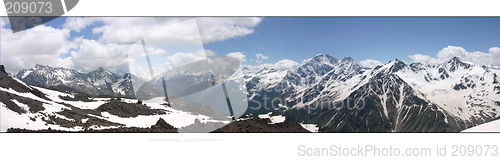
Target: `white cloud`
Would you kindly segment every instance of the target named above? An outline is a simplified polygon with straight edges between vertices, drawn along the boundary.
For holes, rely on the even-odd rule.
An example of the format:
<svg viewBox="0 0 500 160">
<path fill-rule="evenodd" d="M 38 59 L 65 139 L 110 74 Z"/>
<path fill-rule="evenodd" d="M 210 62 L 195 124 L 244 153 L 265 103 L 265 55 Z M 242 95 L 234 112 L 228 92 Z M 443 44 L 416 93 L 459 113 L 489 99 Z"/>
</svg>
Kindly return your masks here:
<svg viewBox="0 0 500 160">
<path fill-rule="evenodd" d="M 367 59 L 363 61 L 360 61 L 360 64 L 365 67 L 372 68 L 373 68 L 379 65 L 383 65 L 383 63 L 379 61 L 370 59 Z"/>
<path fill-rule="evenodd" d="M 263 64 L 262 64 L 256 67 L 264 68 L 263 67 L 276 69 L 277 70 L 287 70 L 298 66 L 300 64 L 292 60 L 286 59 L 283 60 L 281 60 L 276 63 L 272 64 L 267 63 Z"/>
<path fill-rule="evenodd" d="M 103 44 L 96 41 L 92 40 L 83 39 L 77 51 L 71 51 L 72 60 L 74 64 L 74 68 L 79 71 L 88 72 L 96 69 L 100 67 L 106 68 L 111 71 L 115 71 L 119 68 L 127 66 L 128 58 L 128 46 L 124 45 L 110 44 Z"/>
<path fill-rule="evenodd" d="M 60 57 L 61 54 L 66 53 L 71 49 L 77 48 L 77 42 L 81 39 L 76 38 L 71 41 L 67 40 L 70 37 L 69 30 L 65 29 L 58 29 L 48 26 L 40 25 L 33 28 L 13 34 L 11 29 L 2 27 L 1 30 L 1 63 L 4 64 L 9 72 L 17 72 L 22 69 L 33 68 L 35 64 L 50 65 L 63 65 L 62 60 Z"/>
<path fill-rule="evenodd" d="M 145 57 L 147 55 L 144 53 L 144 49 L 141 43 L 137 44 L 129 45 L 120 45 L 123 46 L 127 46 L 128 50 L 128 58 L 131 59 L 136 59 L 141 57 Z M 151 56 L 165 54 L 168 52 L 163 49 L 159 48 L 156 48 L 152 46 L 147 46 L 146 49 L 148 53 L 149 56 Z M 110 46 L 115 46 L 113 45 L 107 45 Z M 107 44 L 103 44 L 101 45 L 105 45 Z"/>
<path fill-rule="evenodd" d="M 408 56 L 413 59 L 414 62 L 419 62 L 425 64 L 433 64 L 445 62 L 454 57 L 460 57 L 462 60 L 470 62 L 477 65 L 493 65 L 500 66 L 500 61 L 497 60 L 500 59 L 500 48 L 496 47 L 489 48 L 489 53 L 479 52 L 480 51 L 468 52 L 464 48 L 457 46 L 447 46 L 437 53 L 437 58 L 433 58 L 429 56 L 425 55 L 417 54 Z"/>
<path fill-rule="evenodd" d="M 165 63 L 165 67 L 169 70 L 180 66 L 186 64 L 204 59 L 206 59 L 206 53 L 204 53 L 208 50 L 198 50 L 197 52 L 193 53 L 177 53 L 167 58 L 167 62 Z M 207 51 L 210 52 L 210 50 Z"/>
<path fill-rule="evenodd" d="M 165 62 L 164 60 L 161 65 L 155 64 L 152 62 L 152 66 L 154 74 L 157 75 L 161 74 L 167 71 L 181 66 L 187 64 L 201 60 L 205 59 L 207 54 L 208 55 L 212 55 L 216 54 L 213 51 L 209 50 L 199 50 L 193 53 L 190 52 L 186 53 L 179 52 L 165 58 Z M 137 59 L 131 59 L 133 60 L 129 60 L 129 64 L 130 72 L 134 74 L 144 78 L 145 79 L 150 79 L 151 75 L 148 66 L 143 66 L 137 65 Z"/>
<path fill-rule="evenodd" d="M 70 68 L 74 68 L 74 63 L 73 65 L 72 57 L 60 58 L 61 57 L 57 58 L 56 62 L 51 65 L 53 67 L 57 67 Z"/>
<path fill-rule="evenodd" d="M 164 43 L 179 43 L 192 48 L 202 44 L 202 39 L 205 44 L 243 36 L 253 33 L 253 29 L 261 22 L 263 18 L 245 17 L 220 17 L 212 18 L 204 17 L 195 19 L 186 17 L 87 17 L 67 17 L 62 29 L 58 29 L 41 25 L 25 31 L 13 34 L 11 30 L 3 27 L 9 22 L 7 18 L 1 17 L 0 21 L 2 28 L 1 32 L 2 40 L 2 52 L 1 63 L 8 65 L 7 69 L 16 72 L 21 69 L 32 68 L 35 64 L 39 64 L 76 69 L 82 72 L 88 72 L 100 67 L 104 67 L 114 71 L 126 71 L 127 63 L 145 55 L 127 55 L 129 47 L 141 38 L 147 35 L 147 49 L 150 56 L 167 54 L 167 51 L 157 47 L 155 44 L 168 45 Z M 174 66 L 185 63 L 190 60 L 198 60 L 201 54 L 211 56 L 218 55 L 210 49 L 193 53 L 177 53 L 167 59 L 166 66 Z M 70 31 L 80 32 L 87 27 L 92 27 L 92 32 L 99 37 L 97 41 L 85 39 L 81 37 L 70 39 Z M 243 56 L 240 60 L 245 61 L 245 55 L 240 52 L 230 53 L 239 57 Z M 62 54 L 69 53 L 72 57 L 61 58 Z"/>
<path fill-rule="evenodd" d="M 260 50 L 265 50 L 265 48 L 263 47 L 259 47 Z"/>
<path fill-rule="evenodd" d="M 268 56 L 264 56 L 264 55 L 260 53 L 255 55 L 257 58 L 258 59 L 267 59 L 270 57 Z"/>
<path fill-rule="evenodd" d="M 254 32 L 253 28 L 257 26 L 263 19 L 259 17 L 202 17 L 200 18 L 196 18 L 200 32 L 203 44 L 207 44 L 213 42 L 219 41 L 223 41 L 227 39 L 245 36 Z"/>
<path fill-rule="evenodd" d="M 489 53 L 485 53 L 477 51 L 471 52 L 466 51 L 464 48 L 455 46 L 449 46 L 447 47 L 442 49 L 437 55 L 438 59 L 444 61 L 445 61 L 454 57 L 459 57 L 466 61 L 468 61 L 478 65 L 495 65 L 500 66 L 500 48 L 496 47 L 493 47 L 489 49 Z"/>
<path fill-rule="evenodd" d="M 93 23 L 98 21 L 101 18 L 92 18 L 74 17 L 67 17 L 65 22 L 62 27 L 76 32 L 80 32 L 80 31 Z"/>
<path fill-rule="evenodd" d="M 413 61 L 413 62 L 417 63 L 428 64 L 432 65 L 434 64 L 441 63 L 442 61 L 435 58 L 433 58 L 427 55 L 416 54 L 414 55 L 408 55 L 408 57 L 410 57 Z"/>
<path fill-rule="evenodd" d="M 156 36 L 162 38 L 162 43 L 170 42 L 190 44 L 197 43 L 201 40 L 204 44 L 206 44 L 217 41 L 223 41 L 230 38 L 234 38 L 244 36 L 254 32 L 252 28 L 257 26 L 262 20 L 262 18 L 248 17 L 217 17 L 213 18 L 207 17 L 195 18 L 195 22 L 193 26 L 191 23 L 178 23 L 194 18 L 182 17 L 99 17 L 77 18 L 73 17 L 69 17 L 63 26 L 68 29 L 79 32 L 82 29 L 87 27 L 96 22 L 102 22 L 102 25 L 94 28 L 92 30 L 94 34 L 103 34 L 98 41 L 105 43 L 120 43 L 130 44 L 137 41 L 144 36 L 163 28 L 170 26 L 170 28 L 161 34 L 154 33 L 156 34 L 149 36 Z"/>
<path fill-rule="evenodd" d="M 210 50 L 205 50 L 205 54 L 208 56 L 217 56 L 217 55 L 214 51 Z"/>
<path fill-rule="evenodd" d="M 241 61 L 241 62 L 245 62 L 246 61 L 245 56 L 242 52 L 233 52 L 228 54 L 225 56 L 229 56 L 234 57 Z"/>
<path fill-rule="evenodd" d="M 263 63 L 263 61 L 255 60 L 256 63 Z"/>
</svg>

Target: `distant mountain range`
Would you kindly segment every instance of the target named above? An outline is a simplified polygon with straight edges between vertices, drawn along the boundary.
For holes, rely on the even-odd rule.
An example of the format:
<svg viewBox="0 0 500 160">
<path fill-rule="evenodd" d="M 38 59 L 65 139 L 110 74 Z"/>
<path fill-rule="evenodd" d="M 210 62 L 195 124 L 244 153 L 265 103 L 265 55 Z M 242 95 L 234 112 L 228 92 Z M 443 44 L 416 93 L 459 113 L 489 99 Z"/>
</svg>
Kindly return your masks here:
<svg viewBox="0 0 500 160">
<path fill-rule="evenodd" d="M 278 113 L 270 113 L 259 115 L 247 115 L 232 122 L 228 116 L 215 112 L 209 107 L 178 97 L 170 96 L 171 106 L 167 106 L 162 97 L 141 101 L 142 100 L 105 96 L 92 96 L 70 93 L 29 85 L 6 73 L 3 64 L 0 68 L 1 96 L 1 123 L 0 132 L 59 133 L 68 132 L 91 133 L 111 133 L 124 132 L 141 133 L 164 132 L 282 132 L 317 132 L 318 128 L 314 125 L 299 124 L 288 117 Z"/>
<path fill-rule="evenodd" d="M 349 57 L 340 60 L 325 54 L 319 54 L 298 66 L 285 71 L 277 71 L 271 68 L 263 68 L 255 70 L 244 78 L 249 99 L 249 108 L 246 112 L 264 113 L 270 110 L 276 110 L 284 113 L 299 122 L 306 123 L 315 123 L 333 132 L 457 132 L 473 126 L 494 120 L 499 118 L 500 102 L 500 88 L 499 79 L 500 70 L 496 67 L 478 66 L 455 57 L 443 63 L 431 65 L 417 63 L 407 64 L 397 59 L 386 64 L 370 68 L 362 66 Z M 269 78 L 269 75 L 276 75 L 280 78 Z"/>
<path fill-rule="evenodd" d="M 220 80 L 227 79 L 231 93 L 240 93 L 247 96 L 248 108 L 242 116 L 250 113 L 263 114 L 273 111 L 281 112 L 300 123 L 317 124 L 322 127 L 322 131 L 341 132 L 457 132 L 487 122 L 498 119 L 500 115 L 500 66 L 479 66 L 455 57 L 445 62 L 436 64 L 407 63 L 397 60 L 371 68 L 362 66 L 349 57 L 340 60 L 325 54 L 319 54 L 299 64 L 288 64 L 252 66 L 241 66 L 237 71 L 221 70 L 221 72 L 230 73 L 236 72 L 230 77 L 217 78 Z M 145 82 L 129 73 L 119 76 L 103 68 L 85 74 L 68 69 L 38 65 L 33 68 L 20 71 L 15 77 L 28 84 L 42 86 L 64 86 L 90 95 L 110 95 L 134 98 L 140 97 L 146 99 L 163 95 L 161 76 L 149 82 Z M 190 89 L 181 89 L 186 85 L 209 85 L 211 73 L 206 70 L 198 70 L 189 73 L 173 72 L 166 77 L 170 88 L 181 88 L 177 94 L 188 92 Z M 225 100 L 216 100 L 214 89 L 208 89 L 197 94 L 189 99 L 211 107 L 226 105 Z M 138 81 L 144 89 L 134 94 L 133 84 Z M 211 102 L 214 106 L 206 105 Z M 190 79 L 195 81 L 185 81 Z"/>
<path fill-rule="evenodd" d="M 29 69 L 23 69 L 14 76 L 27 84 L 39 86 L 59 86 L 60 88 L 67 87 L 72 88 L 80 92 L 92 95 L 109 95 L 123 97 L 135 97 L 132 87 L 132 75 L 128 73 L 123 76 L 119 76 L 101 67 L 101 68 L 86 74 L 78 72 L 74 70 L 62 68 L 54 68 L 49 66 L 37 65 L 33 68 Z"/>
</svg>

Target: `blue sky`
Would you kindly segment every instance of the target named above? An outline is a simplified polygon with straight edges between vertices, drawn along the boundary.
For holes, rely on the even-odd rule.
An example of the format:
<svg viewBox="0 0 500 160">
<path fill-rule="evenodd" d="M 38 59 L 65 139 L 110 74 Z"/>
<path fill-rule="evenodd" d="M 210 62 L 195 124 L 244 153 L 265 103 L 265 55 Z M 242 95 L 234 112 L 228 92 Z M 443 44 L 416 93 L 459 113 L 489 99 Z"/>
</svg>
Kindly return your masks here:
<svg viewBox="0 0 500 160">
<path fill-rule="evenodd" d="M 249 17 L 219 17 L 215 18 L 205 17 L 196 19 L 202 38 L 206 43 L 202 46 L 207 50 L 214 51 L 217 55 L 238 54 L 243 53 L 246 60 L 245 64 L 254 65 L 265 63 L 274 63 L 284 59 L 290 59 L 299 63 L 320 53 L 328 54 L 339 59 L 348 56 L 359 62 L 369 59 L 385 63 L 395 59 L 399 59 L 409 63 L 416 61 L 428 63 L 442 61 L 453 56 L 459 56 L 469 61 L 481 64 L 487 64 L 500 65 L 496 59 L 500 58 L 500 17 L 267 17 L 263 18 Z M 122 62 L 101 61 L 98 57 L 113 59 L 122 52 L 128 52 L 120 45 L 137 41 L 137 37 L 141 37 L 150 32 L 149 28 L 159 28 L 183 21 L 188 18 L 168 18 L 160 20 L 156 18 L 134 17 L 130 18 L 116 17 L 107 18 L 103 17 L 84 18 L 76 17 L 61 17 L 44 24 L 52 32 L 35 32 L 38 34 L 19 34 L 8 37 L 5 30 L 8 26 L 2 25 L 2 45 L 11 47 L 2 47 L 2 63 L 11 64 L 12 71 L 29 68 L 37 64 L 53 65 L 71 68 L 84 72 L 88 72 L 101 66 L 109 68 L 123 66 Z M 45 50 L 37 49 L 36 44 L 43 46 L 54 46 Z M 44 37 L 59 35 L 45 40 L 39 33 L 48 34 Z M 184 59 L 197 53 L 185 54 L 179 58 Z M 262 54 L 265 58 L 257 58 L 255 54 Z M 10 41 L 24 39 L 16 43 Z M 32 48 L 23 50 L 17 48 Z M 36 31 L 44 29 L 39 27 Z M 119 72 L 124 70 L 114 69 Z"/>
<path fill-rule="evenodd" d="M 487 53 L 489 48 L 500 46 L 500 18 L 469 18 L 409 17 L 370 17 L 366 18 L 354 17 L 335 17 L 313 18 L 308 17 L 294 18 L 267 17 L 254 29 L 255 33 L 242 37 L 227 40 L 223 42 L 216 42 L 206 45 L 205 48 L 222 53 L 238 51 L 246 52 L 247 56 L 259 53 L 271 57 L 263 62 L 271 63 L 286 58 L 299 62 L 320 53 L 328 54 L 336 58 L 341 59 L 347 55 L 359 62 L 366 59 L 373 59 L 385 63 L 396 58 L 408 62 L 413 62 L 407 55 L 420 54 L 436 57 L 437 52 L 450 45 L 463 47 L 469 51 L 479 51 Z M 263 46 L 264 50 L 258 48 Z"/>
</svg>

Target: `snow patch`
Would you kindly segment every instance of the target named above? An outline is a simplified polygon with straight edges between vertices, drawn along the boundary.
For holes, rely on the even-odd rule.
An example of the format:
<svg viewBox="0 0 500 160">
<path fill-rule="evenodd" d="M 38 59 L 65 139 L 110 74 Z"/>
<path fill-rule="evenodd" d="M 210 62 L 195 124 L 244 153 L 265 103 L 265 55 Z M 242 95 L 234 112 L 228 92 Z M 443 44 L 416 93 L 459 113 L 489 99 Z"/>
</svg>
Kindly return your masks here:
<svg viewBox="0 0 500 160">
<path fill-rule="evenodd" d="M 316 133 L 320 130 L 319 129 L 318 125 L 314 124 L 300 124 L 303 128 L 311 132 Z"/>
<path fill-rule="evenodd" d="M 463 132 L 500 132 L 500 120 L 496 120 L 494 121 L 493 121 L 483 124 L 473 127 L 470 128 L 462 131 Z"/>
<path fill-rule="evenodd" d="M 267 114 L 258 115 L 258 117 L 262 119 L 266 119 L 267 118 L 271 120 L 271 123 L 268 124 L 270 124 L 283 123 L 286 119 L 286 117 L 282 115 L 273 116 L 269 116 L 273 113 L 271 112 L 270 112 Z"/>
</svg>

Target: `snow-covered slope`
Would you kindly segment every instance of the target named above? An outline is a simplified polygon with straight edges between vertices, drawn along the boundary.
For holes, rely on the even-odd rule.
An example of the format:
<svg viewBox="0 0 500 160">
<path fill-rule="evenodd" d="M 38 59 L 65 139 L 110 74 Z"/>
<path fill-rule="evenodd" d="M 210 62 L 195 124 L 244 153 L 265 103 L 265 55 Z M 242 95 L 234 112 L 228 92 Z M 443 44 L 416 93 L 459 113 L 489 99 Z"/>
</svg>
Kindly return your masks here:
<svg viewBox="0 0 500 160">
<path fill-rule="evenodd" d="M 246 101 L 237 103 L 248 103 L 248 109 L 243 115 L 252 112 L 258 114 L 265 114 L 271 111 L 280 111 L 301 123 L 312 123 L 338 131 L 369 132 L 455 132 L 493 120 L 500 117 L 500 66 L 479 66 L 455 57 L 445 62 L 431 65 L 418 63 L 407 64 L 397 59 L 388 63 L 371 68 L 364 68 L 348 56 L 340 60 L 325 54 L 319 54 L 309 59 L 305 60 L 300 64 L 284 60 L 276 64 L 269 64 L 257 66 L 240 66 L 237 71 L 232 68 L 228 70 L 223 69 L 211 74 L 205 67 L 190 67 L 183 72 L 170 72 L 166 80 L 177 86 L 168 86 L 170 93 L 194 92 L 186 89 L 185 85 L 190 85 L 196 88 L 208 88 L 205 92 L 186 96 L 190 100 L 204 104 L 210 102 L 211 106 L 220 106 L 227 110 L 225 98 L 213 87 L 210 75 L 219 75 L 216 80 L 226 80 L 230 97 L 239 93 L 247 97 Z M 115 77 L 104 69 L 96 70 L 95 79 L 86 79 L 93 86 L 108 87 L 110 92 L 117 93 L 128 90 L 126 81 Z M 154 90 L 159 92 L 148 96 L 161 95 L 161 79 L 157 77 L 151 85 L 158 87 L 145 90 Z M 17 77 L 28 78 L 38 72 L 39 69 L 20 72 Z M 339 109 L 334 107 L 363 107 L 363 110 Z M 63 83 L 65 79 L 56 78 L 50 82 Z M 99 91 L 103 88 L 96 87 Z"/>
<path fill-rule="evenodd" d="M 225 124 L 229 123 L 230 118 L 218 116 L 216 120 L 206 115 L 199 114 L 192 110 L 188 111 L 184 111 L 177 108 L 189 108 L 197 104 L 178 98 L 173 98 L 172 103 L 179 106 L 166 107 L 161 97 L 138 104 L 138 100 L 134 99 L 127 99 L 123 98 L 119 100 L 108 98 L 90 98 L 28 85 L 21 81 L 5 73 L 2 66 L 1 108 L 1 126 L 0 130 L 4 132 L 9 128 L 16 128 L 36 130 L 49 128 L 53 129 L 71 131 L 77 131 L 85 129 L 101 129 L 123 127 L 148 127 L 156 123 L 161 118 L 171 125 L 177 128 L 185 127 L 191 125 L 197 120 L 203 123 L 220 123 Z M 203 111 L 208 114 L 217 115 L 205 107 Z M 127 112 L 121 111 L 122 108 L 126 108 Z M 135 111 L 138 115 L 132 115 Z"/>
<path fill-rule="evenodd" d="M 494 121 L 488 122 L 480 125 L 469 128 L 461 132 L 494 132 L 499 133 L 500 131 L 500 120 L 496 120 Z"/>
<path fill-rule="evenodd" d="M 299 122 L 310 123 L 315 123 L 332 130 L 336 132 L 456 132 L 461 130 L 459 124 L 456 123 L 454 118 L 448 113 L 420 93 L 399 77 L 396 73 L 407 66 L 404 62 L 397 60 L 384 65 L 376 67 L 371 70 L 361 70 L 350 75 L 343 79 L 335 79 L 334 76 L 328 76 L 330 81 L 326 81 L 321 85 L 326 87 L 316 87 L 305 93 L 315 92 L 320 94 L 296 101 L 301 103 L 293 103 L 294 101 L 287 105 L 294 105 L 298 106 L 286 109 L 285 113 Z M 347 87 L 349 89 L 344 90 L 336 89 L 337 88 Z M 336 94 L 328 94 L 333 91 Z M 335 87 L 328 87 L 330 85 Z M 305 101 L 309 103 L 302 103 Z"/>
<path fill-rule="evenodd" d="M 282 111 L 299 122 L 314 123 L 344 131 L 385 131 L 398 132 L 402 131 L 409 132 L 413 131 L 434 132 L 455 132 L 495 119 L 499 117 L 500 103 L 499 68 L 494 66 L 478 66 L 468 62 L 463 62 L 458 56 L 443 63 L 431 65 L 416 63 L 408 65 L 404 62 L 397 60 L 371 68 L 364 68 L 349 57 L 339 60 L 324 54 L 319 54 L 314 57 L 305 61 L 299 66 L 287 71 L 282 81 L 258 81 L 263 77 L 273 77 L 265 70 L 248 71 L 248 78 L 257 79 L 246 85 L 249 92 L 249 107 L 254 108 L 246 112 L 266 113 L 272 110 Z M 372 115 L 359 119 L 348 118 L 349 115 L 365 113 L 356 111 L 339 111 L 331 108 L 317 106 L 345 106 L 353 101 L 358 101 L 353 106 L 363 106 L 358 103 L 363 101 L 366 105 L 373 108 L 369 110 L 382 115 Z M 356 128 L 360 125 L 352 125 L 370 119 L 377 119 L 386 125 L 377 129 L 376 125 L 366 123 L 366 129 Z M 434 116 L 434 121 L 428 118 Z M 257 91 L 258 86 L 263 89 Z"/>
<path fill-rule="evenodd" d="M 291 73 L 291 75 L 299 73 L 304 76 L 300 81 L 305 81 L 308 79 L 314 79 L 311 84 L 303 83 L 303 85 L 294 85 L 294 81 L 288 83 L 296 90 L 292 90 L 285 100 L 286 100 L 285 106 L 293 108 L 300 108 L 315 103 L 320 100 L 326 98 L 330 101 L 337 101 L 345 98 L 354 90 L 358 89 L 358 87 L 367 82 L 367 79 L 370 75 L 371 71 L 363 68 L 350 57 L 346 57 L 339 62 L 332 65 L 334 68 L 324 74 L 318 74 L 326 72 L 318 67 L 311 69 L 313 65 L 308 65 L 309 62 L 298 68 L 308 68 L 309 74 L 303 73 L 300 72 L 300 69 Z M 330 65 L 329 63 L 321 62 L 324 64 Z M 327 55 L 319 55 L 318 56 L 324 57 Z"/>
<path fill-rule="evenodd" d="M 403 80 L 424 94 L 426 98 L 435 103 L 454 116 L 459 117 L 467 126 L 471 126 L 485 122 L 499 117 L 500 105 L 500 87 L 498 75 L 500 71 L 493 68 L 489 68 L 485 66 L 478 66 L 471 63 L 461 61 L 457 56 L 443 63 L 433 65 L 413 64 L 402 69 L 397 73 Z"/>
<path fill-rule="evenodd" d="M 291 68 L 287 71 L 279 72 L 281 74 L 275 74 L 276 72 L 261 71 L 256 74 L 249 74 L 251 78 L 253 78 L 245 85 L 249 92 L 249 107 L 254 109 L 246 112 L 265 113 L 269 110 L 265 108 L 273 108 L 273 109 L 297 107 L 303 106 L 310 101 L 314 101 L 321 97 L 319 95 L 325 87 L 334 88 L 338 90 L 346 90 L 351 89 L 347 86 L 336 87 L 339 85 L 332 85 L 326 86 L 326 83 L 330 81 L 334 81 L 342 83 L 349 78 L 358 72 L 362 70 L 362 67 L 351 58 L 346 56 L 342 61 L 325 54 L 319 54 L 314 57 L 303 62 L 299 66 Z M 280 97 L 280 104 L 276 104 L 275 102 L 266 101 L 267 98 L 272 99 L 277 97 Z M 266 80 L 262 81 L 261 79 L 273 79 L 268 77 L 276 77 L 274 81 Z M 341 92 L 329 92 L 323 94 L 337 94 Z M 251 76 L 252 75 L 258 75 L 260 76 Z M 308 100 L 303 101 L 304 98 Z"/>
</svg>

